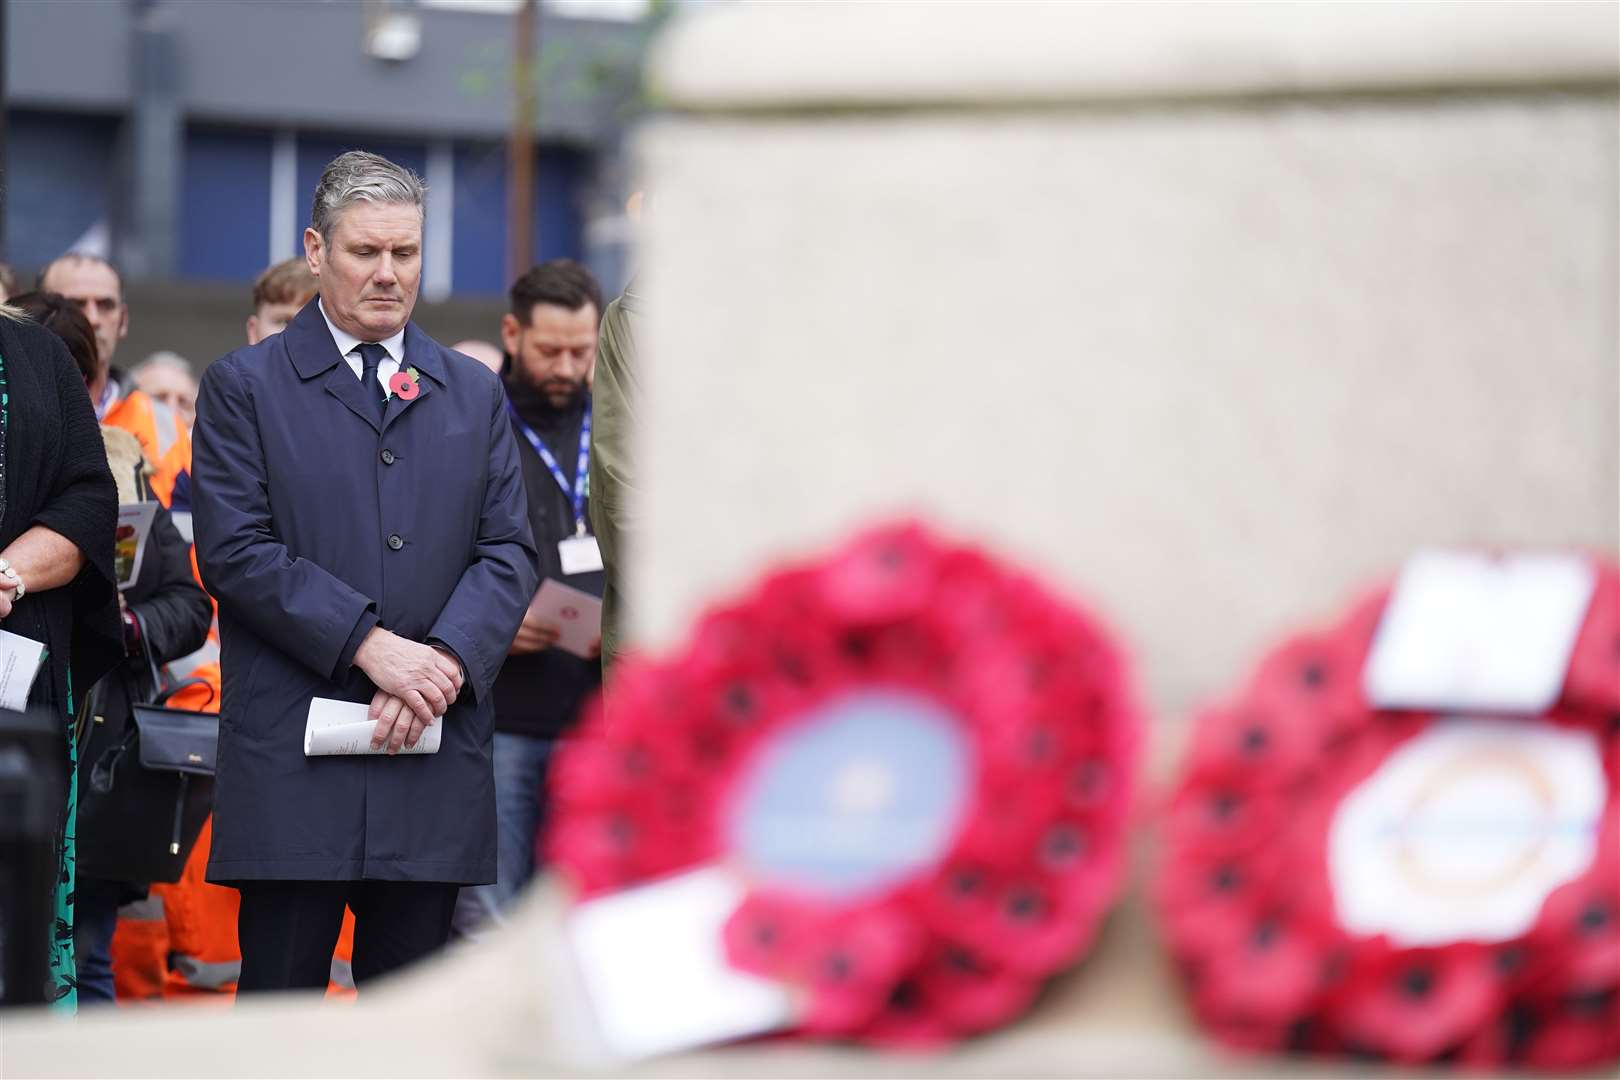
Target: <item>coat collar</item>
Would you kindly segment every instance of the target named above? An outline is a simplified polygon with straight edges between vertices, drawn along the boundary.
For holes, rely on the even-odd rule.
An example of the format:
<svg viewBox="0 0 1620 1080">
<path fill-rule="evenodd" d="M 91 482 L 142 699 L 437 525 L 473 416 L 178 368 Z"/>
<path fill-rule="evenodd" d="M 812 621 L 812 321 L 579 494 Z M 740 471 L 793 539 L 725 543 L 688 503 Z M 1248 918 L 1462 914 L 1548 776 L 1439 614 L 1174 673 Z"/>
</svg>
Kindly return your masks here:
<svg viewBox="0 0 1620 1080">
<path fill-rule="evenodd" d="M 347 357 L 362 344 L 361 340 L 343 330 L 334 323 L 321 305 L 319 298 L 315 301 L 322 314 L 328 329 L 341 356 Z M 402 369 L 406 366 L 404 362 L 404 342 L 405 332 L 402 328 L 394 334 L 379 342 L 384 348 L 386 352 Z"/>
<path fill-rule="evenodd" d="M 294 318 L 282 332 L 291 362 L 301 379 L 310 380 L 344 361 L 316 299 L 312 299 Z M 413 367 L 442 386 L 445 381 L 445 371 L 440 348 L 411 321 L 404 329 L 404 367 Z"/>
<path fill-rule="evenodd" d="M 291 363 L 300 378 L 307 381 L 325 374 L 324 388 L 379 433 L 414 404 L 431 396 L 430 388 L 424 384 L 414 400 L 404 401 L 396 395 L 389 400 L 381 416 L 376 403 L 345 363 L 321 310 L 312 299 L 281 333 Z M 408 323 L 404 332 L 405 368 L 414 368 L 441 388 L 445 383 L 441 348 L 413 323 Z"/>
</svg>

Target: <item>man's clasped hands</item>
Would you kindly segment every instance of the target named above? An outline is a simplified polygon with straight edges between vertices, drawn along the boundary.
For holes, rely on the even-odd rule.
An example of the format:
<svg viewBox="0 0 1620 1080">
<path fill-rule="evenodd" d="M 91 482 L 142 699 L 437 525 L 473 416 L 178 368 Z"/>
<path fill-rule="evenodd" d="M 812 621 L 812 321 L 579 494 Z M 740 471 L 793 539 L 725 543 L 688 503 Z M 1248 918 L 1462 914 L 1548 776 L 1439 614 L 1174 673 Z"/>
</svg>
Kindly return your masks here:
<svg viewBox="0 0 1620 1080">
<path fill-rule="evenodd" d="M 369 632 L 354 655 L 354 662 L 377 688 L 369 707 L 369 716 L 375 723 L 370 746 L 375 750 L 386 747 L 388 754 L 398 753 L 403 748 L 414 748 L 425 729 L 445 714 L 464 684 L 462 664 L 449 649 L 415 642 L 378 627 Z"/>
</svg>

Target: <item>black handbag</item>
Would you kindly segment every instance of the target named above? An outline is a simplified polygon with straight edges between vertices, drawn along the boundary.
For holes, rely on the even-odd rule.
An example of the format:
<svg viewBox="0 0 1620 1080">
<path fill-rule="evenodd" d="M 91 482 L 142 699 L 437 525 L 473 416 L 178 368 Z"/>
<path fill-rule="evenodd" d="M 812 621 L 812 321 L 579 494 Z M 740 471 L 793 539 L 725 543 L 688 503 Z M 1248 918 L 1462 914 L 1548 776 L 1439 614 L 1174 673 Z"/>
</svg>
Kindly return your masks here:
<svg viewBox="0 0 1620 1080">
<path fill-rule="evenodd" d="M 176 692 L 193 685 L 209 685 L 194 677 L 159 690 L 150 704 L 132 703 L 130 720 L 118 741 L 95 756 L 85 790 L 80 792 L 79 841 L 79 872 L 86 877 L 135 882 L 177 882 L 211 809 L 219 730 L 217 714 L 165 707 Z M 155 692 L 164 685 L 148 646 L 144 624 L 141 637 Z"/>
</svg>

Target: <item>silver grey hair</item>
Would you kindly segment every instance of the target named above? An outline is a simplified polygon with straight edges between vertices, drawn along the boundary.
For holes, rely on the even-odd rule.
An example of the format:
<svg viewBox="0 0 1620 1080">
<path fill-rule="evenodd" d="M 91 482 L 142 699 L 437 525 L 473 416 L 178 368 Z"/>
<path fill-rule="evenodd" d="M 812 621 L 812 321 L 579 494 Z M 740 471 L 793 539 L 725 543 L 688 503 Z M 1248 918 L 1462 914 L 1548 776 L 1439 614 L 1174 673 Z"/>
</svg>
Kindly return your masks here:
<svg viewBox="0 0 1620 1080">
<path fill-rule="evenodd" d="M 141 372 L 148 369 L 167 367 L 180 371 L 189 378 L 195 378 L 194 370 L 191 363 L 182 356 L 172 351 L 162 350 L 153 353 L 131 370 L 131 376 L 137 375 Z"/>
<path fill-rule="evenodd" d="M 341 154 L 327 165 L 314 192 L 310 225 L 330 244 L 332 228 L 341 212 L 358 201 L 414 205 L 419 212 L 425 213 L 425 183 L 414 172 L 374 153 L 356 150 Z"/>
</svg>

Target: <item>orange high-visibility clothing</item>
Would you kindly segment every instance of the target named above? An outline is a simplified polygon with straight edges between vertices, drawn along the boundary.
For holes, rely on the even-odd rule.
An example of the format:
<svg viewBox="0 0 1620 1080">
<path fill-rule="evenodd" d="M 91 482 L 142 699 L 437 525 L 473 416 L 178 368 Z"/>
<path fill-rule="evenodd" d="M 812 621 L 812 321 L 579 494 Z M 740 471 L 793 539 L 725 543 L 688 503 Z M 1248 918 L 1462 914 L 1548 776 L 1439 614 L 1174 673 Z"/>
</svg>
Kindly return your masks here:
<svg viewBox="0 0 1620 1080">
<path fill-rule="evenodd" d="M 145 898 L 119 907 L 115 933 L 110 944 L 110 954 L 114 979 L 115 1000 L 121 1005 L 157 1002 L 163 998 L 167 968 L 169 930 L 163 898 L 154 893 Z"/>
<path fill-rule="evenodd" d="M 139 391 L 134 391 L 113 405 L 102 420 L 104 424 L 126 430 L 135 436 L 153 469 L 149 482 L 156 497 L 165 507 L 171 506 L 176 485 L 182 483 L 189 487 L 191 463 L 191 438 L 185 423 L 177 411 Z"/>
<path fill-rule="evenodd" d="M 221 678 L 219 662 L 220 651 L 217 615 L 203 646 L 194 653 L 168 663 L 164 668 L 173 684 L 190 679 L 201 679 L 204 683 L 184 687 L 175 692 L 167 701 L 169 707 L 195 711 L 218 712 Z"/>
</svg>

